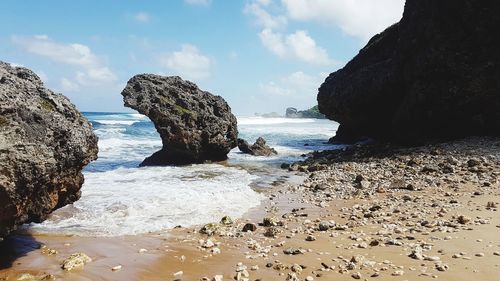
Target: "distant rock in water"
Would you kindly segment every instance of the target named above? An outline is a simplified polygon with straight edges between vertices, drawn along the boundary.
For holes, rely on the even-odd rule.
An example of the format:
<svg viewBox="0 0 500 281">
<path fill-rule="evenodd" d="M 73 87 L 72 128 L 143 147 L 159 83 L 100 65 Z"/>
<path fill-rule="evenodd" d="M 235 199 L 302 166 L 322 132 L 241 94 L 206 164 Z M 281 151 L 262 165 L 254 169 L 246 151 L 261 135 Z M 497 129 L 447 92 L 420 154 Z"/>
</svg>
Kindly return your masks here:
<svg viewBox="0 0 500 281">
<path fill-rule="evenodd" d="M 322 119 L 326 119 L 325 115 L 319 112 L 318 106 L 316 105 L 311 108 L 306 110 L 300 111 L 296 108 L 290 107 L 286 109 L 286 115 L 284 115 L 288 118 L 307 118 Z"/>
<path fill-rule="evenodd" d="M 355 139 L 364 136 L 386 141 L 409 143 L 451 139 L 472 135 L 500 135 L 500 36 L 496 35 L 500 26 L 500 1 L 450 0 L 407 0 L 402 20 L 378 35 L 374 36 L 355 58 L 342 69 L 331 74 L 320 88 L 318 98 L 320 112 L 341 124 L 335 139 L 340 141 Z"/>
<path fill-rule="evenodd" d="M 122 94 L 126 106 L 136 110 L 150 118 L 154 124 L 162 139 L 163 148 L 142 162 L 140 166 L 178 165 L 226 160 L 228 152 L 237 145 L 237 121 L 230 108 L 222 97 L 213 95 L 208 92 L 200 90 L 195 84 L 175 76 L 170 77 L 148 74 L 136 75 L 129 80 Z"/>
<path fill-rule="evenodd" d="M 66 97 L 46 89 L 38 76 L 30 70 L 20 67 L 13 67 L 6 63 L 0 61 L 0 237 L 6 236 L 18 226 L 24 223 L 43 221 L 54 210 L 79 199 L 84 178 L 81 172 L 84 166 L 97 158 L 97 137 L 93 132 L 91 124 L 79 113 Z"/>
<path fill-rule="evenodd" d="M 276 155 L 277 151 L 267 145 L 265 140 L 261 137 L 259 137 L 254 144 L 250 146 L 246 140 L 242 139 L 238 139 L 238 147 L 240 151 L 246 154 L 248 154 L 256 156 L 267 156 Z"/>
</svg>

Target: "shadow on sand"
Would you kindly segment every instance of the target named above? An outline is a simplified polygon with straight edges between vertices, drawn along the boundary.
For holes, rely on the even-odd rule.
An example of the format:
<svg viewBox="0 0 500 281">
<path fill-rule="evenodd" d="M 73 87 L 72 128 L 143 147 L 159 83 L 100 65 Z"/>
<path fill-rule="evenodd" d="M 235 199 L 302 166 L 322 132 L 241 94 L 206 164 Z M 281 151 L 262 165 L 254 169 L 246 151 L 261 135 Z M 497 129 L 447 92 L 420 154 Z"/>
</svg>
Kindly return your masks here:
<svg viewBox="0 0 500 281">
<path fill-rule="evenodd" d="M 19 258 L 25 256 L 30 252 L 41 248 L 41 242 L 36 241 L 34 237 L 28 234 L 14 234 L 5 238 L 0 244 L 0 270 L 10 268 L 15 262 Z"/>
</svg>

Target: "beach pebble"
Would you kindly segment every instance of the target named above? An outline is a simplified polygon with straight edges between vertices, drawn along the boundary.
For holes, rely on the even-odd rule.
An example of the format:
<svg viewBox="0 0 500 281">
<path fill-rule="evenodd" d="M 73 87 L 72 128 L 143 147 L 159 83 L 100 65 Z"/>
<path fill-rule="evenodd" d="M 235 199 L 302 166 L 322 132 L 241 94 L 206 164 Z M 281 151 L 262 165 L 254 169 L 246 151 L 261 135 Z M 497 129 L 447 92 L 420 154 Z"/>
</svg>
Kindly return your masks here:
<svg viewBox="0 0 500 281">
<path fill-rule="evenodd" d="M 424 260 L 428 261 L 432 261 L 436 262 L 434 261 L 439 261 L 440 259 L 440 257 L 436 256 L 425 256 Z"/>
<path fill-rule="evenodd" d="M 233 222 L 232 218 L 228 216 L 224 216 L 221 220 L 220 223 L 224 225 L 229 225 L 233 224 Z"/>
<path fill-rule="evenodd" d="M 475 256 L 478 257 L 483 257 L 486 255 L 484 253 L 480 252 L 481 253 L 476 253 Z"/>
<path fill-rule="evenodd" d="M 113 267 L 110 269 L 113 271 L 118 271 L 122 269 L 122 265 L 118 265 Z"/>
<path fill-rule="evenodd" d="M 311 242 L 316 240 L 316 237 L 312 235 L 308 235 L 305 240 Z"/>
<path fill-rule="evenodd" d="M 412 251 L 412 253 L 408 256 L 411 257 L 413 259 L 419 260 L 423 260 L 424 259 L 423 250 L 421 246 L 416 246 Z"/>
<path fill-rule="evenodd" d="M 298 274 L 302 274 L 301 273 L 303 269 L 302 266 L 301 266 L 297 264 L 294 264 L 291 266 L 291 270 L 296 273 Z"/>
<path fill-rule="evenodd" d="M 223 281 L 223 275 L 215 275 L 212 279 L 212 281 Z"/>
<path fill-rule="evenodd" d="M 267 217 L 263 218 L 263 226 L 268 227 L 274 226 L 278 226 L 282 224 L 276 217 Z"/>
<path fill-rule="evenodd" d="M 246 223 L 242 229 L 242 232 L 253 232 L 257 230 L 257 225 L 253 223 L 247 223 L 247 225 Z"/>
<path fill-rule="evenodd" d="M 179 277 L 183 275 L 183 271 L 179 271 L 177 272 L 176 272 L 172 275 L 175 277 Z"/>
<path fill-rule="evenodd" d="M 276 238 L 280 232 L 281 232 L 279 228 L 275 227 L 269 227 L 268 229 L 267 227 L 265 234 L 264 232 L 264 236 L 272 238 Z"/>
<path fill-rule="evenodd" d="M 470 222 L 471 220 L 471 218 L 467 216 L 461 215 L 458 218 L 458 222 L 461 224 L 466 224 Z"/>
<path fill-rule="evenodd" d="M 332 229 L 332 225 L 331 223 L 326 221 L 323 221 L 319 223 L 318 227 L 319 231 L 328 231 L 331 227 Z"/>
<path fill-rule="evenodd" d="M 295 248 L 288 248 L 284 250 L 283 249 L 283 253 L 287 255 L 295 255 L 302 254 L 306 251 L 301 249 Z"/>
<path fill-rule="evenodd" d="M 397 270 L 393 272 L 392 275 L 393 276 L 400 276 L 404 275 L 404 271 L 402 270 Z"/>
<path fill-rule="evenodd" d="M 70 271 L 74 269 L 79 269 L 83 268 L 86 263 L 93 261 L 90 257 L 85 254 L 80 252 L 81 253 L 75 253 L 71 255 L 63 261 L 62 265 L 62 269 L 66 271 Z"/>
<path fill-rule="evenodd" d="M 300 281 L 299 277 L 295 274 L 297 273 L 288 273 L 286 280 L 287 281 Z"/>
<path fill-rule="evenodd" d="M 305 281 L 312 281 L 315 279 L 311 276 L 307 276 L 305 279 Z"/>
<path fill-rule="evenodd" d="M 446 264 L 439 263 L 435 265 L 435 267 L 438 271 L 442 271 L 443 272 L 448 270 L 449 268 L 450 267 Z"/>
<path fill-rule="evenodd" d="M 361 273 L 360 272 L 356 272 L 352 274 L 351 277 L 355 279 L 361 279 L 362 277 Z"/>
<path fill-rule="evenodd" d="M 498 256 L 500 256 L 500 251 L 495 251 L 493 254 L 493 255 Z"/>
<path fill-rule="evenodd" d="M 207 240 L 203 242 L 201 246 L 204 248 L 211 248 L 215 246 L 215 244 L 211 239 L 207 239 Z"/>
</svg>

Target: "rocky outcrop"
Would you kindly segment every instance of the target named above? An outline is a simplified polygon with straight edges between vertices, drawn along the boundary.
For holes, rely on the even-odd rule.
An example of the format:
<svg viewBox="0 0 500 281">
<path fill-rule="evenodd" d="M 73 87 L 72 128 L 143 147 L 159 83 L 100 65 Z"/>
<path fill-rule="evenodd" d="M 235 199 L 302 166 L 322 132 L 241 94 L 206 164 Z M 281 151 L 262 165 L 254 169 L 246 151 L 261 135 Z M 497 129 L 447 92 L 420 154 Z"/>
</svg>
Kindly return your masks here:
<svg viewBox="0 0 500 281">
<path fill-rule="evenodd" d="M 286 109 L 286 112 L 285 117 L 288 118 L 299 118 L 303 117 L 300 115 L 299 117 L 299 112 L 297 108 L 291 107 L 290 107 Z"/>
<path fill-rule="evenodd" d="M 276 155 L 277 151 L 266 144 L 266 141 L 261 137 L 259 137 L 254 144 L 250 146 L 246 140 L 242 139 L 238 139 L 238 147 L 240 151 L 246 154 L 248 154 L 256 156 L 269 156 Z"/>
<path fill-rule="evenodd" d="M 0 236 L 5 236 L 22 223 L 41 222 L 54 210 L 79 199 L 84 178 L 81 171 L 85 165 L 97 158 L 97 139 L 90 124 L 63 95 L 56 94 L 44 87 L 42 81 L 30 70 L 0 62 Z"/>
<path fill-rule="evenodd" d="M 194 83 L 183 80 L 179 77 L 167 77 L 149 74 L 145 74 L 132 77 L 122 93 L 125 105 L 149 117 L 154 124 L 162 139 L 163 148 L 143 161 L 142 166 L 200 163 L 207 161 L 219 161 L 227 159 L 228 152 L 237 145 L 237 124 L 236 117 L 231 113 L 231 109 L 222 97 L 213 95 L 208 92 L 200 90 Z"/>
<path fill-rule="evenodd" d="M 371 39 L 355 58 L 342 69 L 330 75 L 320 88 L 318 98 L 320 111 L 342 125 L 335 139 L 341 141 L 366 136 L 382 140 L 410 143 L 456 138 L 471 135 L 500 135 L 500 59 L 500 36 L 496 36 L 500 22 L 500 1 L 448 0 L 441 1 L 427 0 L 407 0 L 402 20 Z"/>
<path fill-rule="evenodd" d="M 305 110 L 300 111 L 295 108 L 291 107 L 290 107 L 286 109 L 286 113 L 285 117 L 288 118 L 307 118 L 322 119 L 326 119 L 325 115 L 319 112 L 318 106 L 317 105 Z"/>
</svg>

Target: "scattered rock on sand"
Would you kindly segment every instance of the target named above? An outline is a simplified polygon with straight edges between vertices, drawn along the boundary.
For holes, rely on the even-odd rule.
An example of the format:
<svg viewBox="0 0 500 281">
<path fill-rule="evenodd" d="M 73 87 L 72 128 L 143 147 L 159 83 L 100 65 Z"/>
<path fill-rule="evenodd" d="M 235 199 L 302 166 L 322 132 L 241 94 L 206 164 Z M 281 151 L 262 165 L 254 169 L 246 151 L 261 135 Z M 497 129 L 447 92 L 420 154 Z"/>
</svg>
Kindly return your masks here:
<svg viewBox="0 0 500 281">
<path fill-rule="evenodd" d="M 115 272 L 116 271 L 118 271 L 122 269 L 122 265 L 118 265 L 111 268 L 111 270 Z"/>
<path fill-rule="evenodd" d="M 288 248 L 284 250 L 283 249 L 283 253 L 287 255 L 297 255 L 305 253 L 305 250 L 296 248 Z"/>
<path fill-rule="evenodd" d="M 457 220 L 460 224 L 466 224 L 470 222 L 471 220 L 471 218 L 467 216 L 463 215 L 460 215 Z"/>
<path fill-rule="evenodd" d="M 76 269 L 81 269 L 85 266 L 84 265 L 92 261 L 90 257 L 83 253 L 74 253 L 64 260 L 62 264 L 62 269 L 69 271 Z"/>
<path fill-rule="evenodd" d="M 229 225 L 233 224 L 233 222 L 232 218 L 228 216 L 224 216 L 221 220 L 220 223 L 224 225 Z"/>
<path fill-rule="evenodd" d="M 242 232 L 246 232 L 250 231 L 253 232 L 257 230 L 257 225 L 253 223 L 247 223 L 243 226 L 242 231 Z"/>
<path fill-rule="evenodd" d="M 220 231 L 221 227 L 219 224 L 213 223 L 208 223 L 210 224 L 206 224 L 200 229 L 200 233 L 205 234 L 209 236 L 215 235 L 216 234 Z"/>
</svg>

